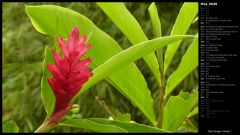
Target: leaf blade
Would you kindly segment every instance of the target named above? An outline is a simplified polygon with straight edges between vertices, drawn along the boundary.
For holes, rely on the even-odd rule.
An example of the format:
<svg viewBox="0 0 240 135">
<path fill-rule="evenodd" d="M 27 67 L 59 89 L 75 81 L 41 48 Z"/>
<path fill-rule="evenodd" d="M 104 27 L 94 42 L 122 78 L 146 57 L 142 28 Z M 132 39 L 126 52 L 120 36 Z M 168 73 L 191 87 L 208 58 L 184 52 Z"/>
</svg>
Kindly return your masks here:
<svg viewBox="0 0 240 135">
<path fill-rule="evenodd" d="M 198 66 L 198 38 L 196 38 L 191 44 L 182 58 L 182 59 L 178 67 L 170 76 L 167 82 L 167 84 L 165 94 L 165 98 L 169 96 L 176 86 L 189 74 Z"/>
<path fill-rule="evenodd" d="M 49 77 L 51 77 L 51 75 L 47 68 L 46 64 L 49 63 L 53 63 L 52 57 L 52 53 L 49 47 L 47 45 L 45 48 L 45 58 L 44 58 L 42 67 L 43 71 L 43 75 L 41 81 L 41 96 L 42 100 L 45 110 L 47 113 L 46 119 L 44 120 L 47 120 L 51 115 L 54 109 L 55 105 L 55 96 L 52 90 L 51 89 L 50 85 L 48 84 L 47 79 Z"/>
<path fill-rule="evenodd" d="M 65 121 L 64 121 L 59 125 L 66 125 L 66 123 L 79 122 L 84 121 L 86 120 L 100 125 L 109 126 L 113 126 L 120 129 L 124 131 L 124 132 L 133 133 L 146 132 L 144 133 L 156 132 L 163 133 L 168 132 L 168 131 L 145 125 L 136 123 L 122 122 L 124 121 L 111 120 L 100 118 L 88 118 L 86 119 L 69 119 Z M 103 131 L 100 129 L 101 130 L 96 132 L 106 132 L 108 131 Z M 70 124 L 66 126 L 74 126 L 73 124 L 71 125 Z M 110 132 L 112 132 L 111 130 Z"/>
<path fill-rule="evenodd" d="M 90 56 L 93 60 L 89 68 L 94 69 L 99 65 L 100 65 L 114 55 L 122 51 L 121 47 L 111 37 L 101 30 L 95 25 L 89 19 L 82 15 L 74 11 L 64 8 L 58 6 L 48 5 L 44 5 L 40 6 L 26 6 L 26 11 L 32 22 L 35 28 L 41 33 L 49 35 L 54 39 L 55 48 L 57 48 L 56 36 L 61 36 L 66 39 L 74 25 L 77 25 L 81 33 L 91 34 L 91 36 L 88 40 L 92 45 L 91 49 L 86 53 L 86 56 Z M 153 107 L 153 100 L 149 89 L 145 80 L 143 76 L 135 64 L 130 64 L 119 70 L 107 76 L 106 80 L 115 87 L 120 92 L 134 103 L 147 117 L 154 125 L 156 123 L 154 110 Z M 127 72 L 128 76 L 125 75 Z M 131 81 L 127 81 L 130 79 Z"/>
<path fill-rule="evenodd" d="M 131 45 L 135 45 L 141 42 L 145 41 L 149 40 L 148 39 L 144 33 L 136 19 L 134 17 L 128 10 L 123 3 L 119 3 L 103 2 L 96 3 L 108 16 L 118 27 L 130 41 L 133 44 Z M 153 74 L 159 82 L 160 81 L 160 77 L 159 66 L 156 58 L 154 53 L 150 53 L 150 54 L 144 57 L 143 58 L 148 66 L 151 70 Z M 121 14 L 118 13 L 121 12 Z"/>
<path fill-rule="evenodd" d="M 85 83 L 80 92 L 79 95 L 85 92 L 89 88 L 101 80 L 112 72 L 114 72 L 112 71 L 118 72 L 118 70 L 116 71 L 115 70 L 122 67 L 127 65 L 145 55 L 162 47 L 168 45 L 167 43 L 168 43 L 179 40 L 185 38 L 193 37 L 191 36 L 170 36 L 172 37 L 167 37 L 155 38 L 157 39 L 147 41 L 131 47 L 115 55 L 111 58 L 102 64 L 97 67 L 97 68 L 93 70 L 94 76 L 89 79 L 88 82 Z M 149 105 L 144 101 L 146 100 L 142 100 L 139 102 L 133 101 L 136 100 L 135 98 L 140 98 L 138 97 L 133 97 L 132 100 L 131 99 L 129 100 L 135 102 L 138 107 L 143 108 Z M 142 93 L 138 93 L 142 96 L 140 97 L 144 97 L 144 94 Z M 135 95 L 135 93 L 131 94 L 134 95 Z M 152 45 L 150 44 L 148 43 L 152 43 Z M 146 116 L 149 114 L 145 114 Z M 150 93 L 151 92 L 147 93 L 150 94 Z"/>
<path fill-rule="evenodd" d="M 149 7 L 148 9 L 150 16 L 153 27 L 154 36 L 157 37 L 161 37 L 162 35 L 161 26 L 161 22 L 159 18 L 157 8 L 155 2 L 152 2 L 152 3 Z"/>
<path fill-rule="evenodd" d="M 167 103 L 164 110 L 163 128 L 163 129 L 174 132 L 179 128 L 189 113 L 193 107 L 198 101 L 198 94 L 197 90 L 194 90 L 192 94 L 185 92 L 180 91 L 182 92 L 177 96 L 171 96 Z M 177 110 L 177 114 L 176 111 L 173 110 Z"/>
<path fill-rule="evenodd" d="M 185 2 L 182 7 L 177 18 L 170 35 L 182 35 L 186 33 L 192 23 L 193 19 L 194 19 L 198 12 L 198 3 L 194 2 Z M 172 60 L 174 55 L 178 48 L 181 42 L 182 41 L 179 41 L 167 47 L 167 49 L 165 53 L 164 68 L 164 74 L 166 74 L 166 72 Z"/>
<path fill-rule="evenodd" d="M 189 118 L 197 114 L 198 114 L 199 109 L 198 106 L 194 108 L 187 116 L 187 118 Z"/>
<path fill-rule="evenodd" d="M 157 8 L 155 2 L 153 2 L 149 7 L 148 9 L 150 16 L 153 28 L 153 32 L 155 37 L 158 38 L 156 37 L 160 37 L 162 36 L 161 23 L 160 19 L 159 18 Z M 162 48 L 158 50 L 157 51 L 157 57 L 159 65 L 160 75 L 161 76 L 163 75 L 164 63 L 163 57 L 163 53 Z M 160 85 L 162 85 L 161 83 Z"/>
<path fill-rule="evenodd" d="M 19 128 L 16 123 L 12 121 L 7 121 L 9 122 L 6 122 L 3 126 L 2 132 L 5 133 L 18 133 L 19 132 Z"/>
<path fill-rule="evenodd" d="M 123 129 L 117 126 L 113 125 L 107 125 L 101 124 L 91 121 L 87 119 L 70 119 L 72 120 L 67 120 L 59 124 L 59 126 L 67 126 L 80 128 L 89 130 L 97 132 L 121 132 L 119 133 L 124 132 L 128 132 Z"/>
<path fill-rule="evenodd" d="M 112 72 L 116 69 L 117 69 L 129 64 L 134 61 L 151 52 L 168 45 L 167 43 L 171 43 L 186 38 L 190 38 L 194 36 L 184 36 L 177 35 L 173 36 L 170 36 L 157 38 L 153 40 L 146 41 L 138 44 L 139 45 L 133 46 L 115 55 L 105 62 L 97 67 L 97 68 L 93 70 L 94 76 L 90 78 L 88 82 L 84 84 L 84 85 L 80 93 L 82 93 L 84 92 L 94 84 L 99 81 Z"/>
</svg>

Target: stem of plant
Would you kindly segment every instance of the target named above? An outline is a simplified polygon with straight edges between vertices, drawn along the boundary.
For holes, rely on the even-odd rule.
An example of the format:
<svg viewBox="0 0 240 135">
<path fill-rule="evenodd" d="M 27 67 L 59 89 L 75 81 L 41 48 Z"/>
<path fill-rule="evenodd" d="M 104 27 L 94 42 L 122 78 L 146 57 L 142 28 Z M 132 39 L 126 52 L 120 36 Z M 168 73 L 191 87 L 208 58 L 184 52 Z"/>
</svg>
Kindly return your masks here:
<svg viewBox="0 0 240 135">
<path fill-rule="evenodd" d="M 79 105 L 77 104 L 72 104 L 68 106 L 64 109 L 59 111 L 60 112 L 55 113 L 50 117 L 52 118 L 45 119 L 45 120 L 41 126 L 35 131 L 35 133 L 46 132 L 58 125 L 60 121 L 64 118 L 69 111 L 74 108 L 79 108 Z"/>
<path fill-rule="evenodd" d="M 48 131 L 55 126 L 53 124 L 49 124 L 48 120 L 47 122 L 45 122 L 33 133 L 43 133 Z"/>
<path fill-rule="evenodd" d="M 160 92 L 159 97 L 160 95 L 159 99 L 160 97 L 159 101 L 158 114 L 158 116 L 157 127 L 162 128 L 163 119 L 164 113 L 164 101 L 165 87 L 164 88 L 165 79 L 164 75 L 162 75 L 161 80 Z"/>
<path fill-rule="evenodd" d="M 159 88 L 160 92 L 159 90 L 159 101 L 158 114 L 157 127 L 162 128 L 163 117 L 164 113 L 164 102 L 165 86 L 165 81 L 164 66 L 163 51 L 162 49 L 158 49 L 160 50 L 156 50 L 158 51 L 156 52 L 159 65 L 159 69 L 161 76 L 159 84 L 160 87 Z M 159 37 L 161 36 L 161 33 L 160 33 L 155 36 Z"/>
<path fill-rule="evenodd" d="M 109 115 L 113 117 L 113 119 L 116 119 L 116 117 L 110 110 L 103 100 L 100 100 L 99 97 L 95 96 L 96 99 L 101 106 L 105 108 L 104 109 L 109 113 Z"/>
</svg>

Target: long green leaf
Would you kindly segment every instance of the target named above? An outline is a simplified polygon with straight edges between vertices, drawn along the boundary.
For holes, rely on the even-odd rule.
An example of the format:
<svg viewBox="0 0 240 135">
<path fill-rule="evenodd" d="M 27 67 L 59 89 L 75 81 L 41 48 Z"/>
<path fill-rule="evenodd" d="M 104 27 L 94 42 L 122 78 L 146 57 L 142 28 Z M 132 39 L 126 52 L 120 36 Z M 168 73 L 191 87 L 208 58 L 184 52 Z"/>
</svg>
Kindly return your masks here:
<svg viewBox="0 0 240 135">
<path fill-rule="evenodd" d="M 90 56 L 93 60 L 91 64 L 90 63 L 90 68 L 93 69 L 100 65 L 114 55 L 122 51 L 122 50 L 118 43 L 92 23 L 89 19 L 82 15 L 74 11 L 64 8 L 58 6 L 48 5 L 44 5 L 40 6 L 26 6 L 26 11 L 31 20 L 32 23 L 37 30 L 41 33 L 49 35 L 55 40 L 55 48 L 57 48 L 56 37 L 61 36 L 67 38 L 74 25 L 77 25 L 81 33 L 91 34 L 91 36 L 87 41 L 92 44 L 91 49 L 87 52 L 86 56 Z M 132 101 L 132 103 L 138 107 L 147 117 L 152 123 L 154 125 L 156 124 L 155 115 L 153 107 L 153 100 L 149 89 L 145 80 L 143 76 L 134 63 L 125 66 L 117 71 L 109 75 L 106 80 L 115 87 L 125 96 Z"/>
<path fill-rule="evenodd" d="M 198 101 L 198 94 L 197 90 L 194 90 L 192 94 L 191 94 L 187 92 L 182 92 L 177 96 L 171 96 L 167 103 L 164 110 L 163 128 L 163 129 L 174 132 L 179 128 L 189 113 L 193 107 Z"/>
<path fill-rule="evenodd" d="M 171 33 L 171 35 L 184 35 L 186 33 L 190 26 L 193 20 L 197 14 L 198 12 L 198 3 L 196 2 L 185 2 L 182 7 L 179 13 L 172 30 Z M 178 48 L 181 42 L 182 41 L 179 41 L 175 43 L 168 46 L 165 54 L 164 67 L 164 74 L 166 74 L 166 72 L 172 60 L 174 55 Z"/>
<path fill-rule="evenodd" d="M 87 118 L 90 120 L 98 123 L 110 125 L 115 125 L 120 127 L 131 133 L 142 132 L 146 133 L 157 132 L 159 133 L 170 132 L 168 131 L 154 127 L 153 127 L 146 125 L 133 122 L 126 122 L 114 120 L 111 120 L 99 118 Z"/>
<path fill-rule="evenodd" d="M 18 133 L 19 129 L 19 128 L 16 123 L 12 121 L 9 121 L 3 125 L 2 130 L 3 133 Z"/>
<path fill-rule="evenodd" d="M 59 124 L 59 126 L 65 126 L 74 127 L 78 128 L 85 129 L 96 132 L 103 132 L 101 133 L 113 132 L 118 133 L 118 132 L 122 133 L 120 132 L 126 133 L 127 131 L 115 125 L 110 125 L 102 124 L 86 119 L 70 119 L 72 120 L 67 120 Z"/>
<path fill-rule="evenodd" d="M 161 133 L 168 132 L 168 131 L 145 125 L 142 124 L 125 122 L 121 121 L 111 120 L 100 118 L 89 118 L 87 119 L 71 119 L 64 121 L 61 124 L 60 122 L 60 126 L 68 126 L 81 128 L 86 129 L 93 131 L 100 132 L 120 132 L 137 133 L 143 132 L 147 133 L 156 132 Z"/>
<path fill-rule="evenodd" d="M 178 68 L 172 73 L 167 82 L 167 84 L 165 94 L 165 98 L 169 95 L 180 82 L 188 75 L 198 66 L 198 38 L 196 38 L 192 43 L 184 55 L 180 63 Z"/>
<path fill-rule="evenodd" d="M 161 22 L 158 15 L 157 6 L 156 8 L 155 2 L 153 2 L 148 9 L 150 16 L 153 28 L 153 32 L 155 37 L 158 38 L 156 37 L 161 37 L 162 35 L 161 26 Z M 163 59 L 163 55 L 162 48 L 158 50 L 157 51 L 157 56 L 159 64 L 159 69 L 162 76 L 163 74 L 163 67 L 164 69 L 163 65 L 164 67 L 163 63 L 164 65 Z"/>
<path fill-rule="evenodd" d="M 154 36 L 157 37 L 161 37 L 162 35 L 161 26 L 161 22 L 159 18 L 157 8 L 155 2 L 153 2 L 149 7 L 148 9 L 150 16 L 153 27 Z"/>
<path fill-rule="evenodd" d="M 53 63 L 52 52 L 50 48 L 46 46 L 45 49 L 45 56 L 42 67 L 43 71 L 43 74 L 41 82 L 41 96 L 43 104 L 47 113 L 46 119 L 44 120 L 47 120 L 51 115 L 54 109 L 55 103 L 55 99 L 56 101 L 53 91 L 52 92 L 51 88 L 47 81 L 47 78 L 51 77 L 51 75 L 47 68 L 46 64 L 48 63 L 50 63 L 48 64 Z"/>
<path fill-rule="evenodd" d="M 189 118 L 197 114 L 198 114 L 198 109 L 199 111 L 198 106 L 194 108 L 193 111 L 190 112 L 187 116 L 187 118 Z"/>
<path fill-rule="evenodd" d="M 79 94 L 83 93 L 87 90 L 92 86 L 103 79 L 107 76 L 119 71 L 122 68 L 128 65 L 138 59 L 160 48 L 165 46 L 169 43 L 175 42 L 182 39 L 192 37 L 194 36 L 173 36 L 169 37 L 164 37 L 158 38 L 144 42 L 137 44 L 139 45 L 133 46 L 115 55 L 101 65 L 96 68 L 93 70 L 94 76 L 89 79 L 84 85 L 81 90 Z M 148 108 L 143 108 L 148 105 L 143 98 L 142 100 L 138 97 L 133 96 L 135 95 L 129 95 L 134 97 L 128 97 L 128 95 L 125 95 L 128 99 L 134 103 L 140 108 L 142 108 L 146 109 Z M 140 97 L 144 97 L 144 93 L 139 93 Z M 138 98 L 139 102 L 134 101 Z"/>
<path fill-rule="evenodd" d="M 101 65 L 96 68 L 93 70 L 94 76 L 89 79 L 88 82 L 85 83 L 79 94 L 83 93 L 84 92 L 90 88 L 92 86 L 103 79 L 110 74 L 111 74 L 119 70 L 123 67 L 146 55 L 150 53 L 171 43 L 176 42 L 185 38 L 190 38 L 194 36 L 184 35 L 186 36 L 176 35 L 174 36 L 170 36 L 157 38 L 152 40 L 150 40 L 140 43 L 137 45 L 131 47 L 115 55 Z"/>
<path fill-rule="evenodd" d="M 128 113 L 123 114 L 117 110 L 116 113 L 116 120 L 121 121 L 130 122 L 131 120 L 131 115 Z"/>
<path fill-rule="evenodd" d="M 130 41 L 132 44 L 133 45 L 137 44 L 141 42 L 146 41 L 148 40 L 146 36 L 140 26 L 136 19 L 134 17 L 128 10 L 123 3 L 117 3 L 103 2 L 99 2 L 98 5 L 109 17 L 118 27 L 126 36 Z M 159 83 L 160 80 L 160 77 L 159 66 L 156 58 L 154 54 L 155 53 L 150 53 L 150 54 L 144 57 L 144 59 L 147 64 L 155 76 Z"/>
</svg>

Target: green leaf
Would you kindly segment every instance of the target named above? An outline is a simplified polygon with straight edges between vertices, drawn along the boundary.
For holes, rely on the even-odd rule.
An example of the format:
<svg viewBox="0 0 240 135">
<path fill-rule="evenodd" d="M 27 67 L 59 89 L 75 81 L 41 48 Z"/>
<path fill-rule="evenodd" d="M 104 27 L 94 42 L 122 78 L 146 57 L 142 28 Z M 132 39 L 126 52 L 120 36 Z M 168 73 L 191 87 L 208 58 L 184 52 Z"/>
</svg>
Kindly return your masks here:
<svg viewBox="0 0 240 135">
<path fill-rule="evenodd" d="M 179 133 L 190 133 L 188 132 L 193 133 L 197 133 L 198 131 L 198 125 L 193 123 L 189 120 L 186 121 L 185 120 L 181 126 L 180 126 L 176 132 Z"/>
<path fill-rule="evenodd" d="M 55 48 L 57 48 L 56 37 L 61 36 L 67 38 L 70 32 L 75 25 L 77 25 L 81 33 L 85 33 L 92 36 L 87 41 L 93 45 L 87 53 L 86 56 L 91 57 L 93 61 L 90 65 L 90 68 L 93 69 L 100 65 L 113 56 L 118 53 L 122 51 L 121 47 L 119 46 L 117 42 L 104 32 L 94 25 L 94 23 L 84 16 L 74 11 L 64 8 L 58 6 L 48 5 L 44 5 L 40 6 L 26 6 L 26 11 L 31 20 L 32 23 L 36 29 L 41 33 L 49 35 L 54 39 L 55 43 Z M 135 64 L 130 64 L 123 67 L 117 71 L 113 73 L 108 76 L 104 76 L 107 81 L 115 87 L 135 105 L 139 108 L 154 125 L 156 124 L 155 115 L 153 107 L 153 100 L 149 89 L 145 80 L 143 76 Z M 52 95 L 48 95 L 48 98 L 52 99 Z M 53 104 L 54 102 L 48 101 L 49 104 Z M 47 108 L 52 108 L 48 106 Z M 95 84 L 95 83 L 90 86 Z"/>
<path fill-rule="evenodd" d="M 113 125 L 100 124 L 87 119 L 69 119 L 71 120 L 67 120 L 59 124 L 59 126 L 67 126 L 74 127 L 78 128 L 85 129 L 96 132 L 103 132 L 101 133 L 108 132 L 127 132 L 127 131 L 117 126 Z"/>
<path fill-rule="evenodd" d="M 19 128 L 16 123 L 12 121 L 9 121 L 3 125 L 3 130 L 2 128 L 3 133 L 18 133 L 19 132 Z"/>
<path fill-rule="evenodd" d="M 161 28 L 161 24 L 158 14 L 157 8 L 155 2 L 153 2 L 148 9 L 150 16 L 153 27 L 154 36 L 157 37 L 161 37 L 162 35 Z"/>
<path fill-rule="evenodd" d="M 131 120 L 131 115 L 128 113 L 123 114 L 117 110 L 116 113 L 116 120 L 121 121 L 130 122 Z"/>
<path fill-rule="evenodd" d="M 168 132 L 170 131 L 168 131 L 154 127 L 153 127 L 146 125 L 133 122 L 125 122 L 113 120 L 104 119 L 100 118 L 87 118 L 90 120 L 98 123 L 111 125 L 115 125 L 120 127 L 131 133 L 138 132 L 146 132 L 144 133 L 149 132 L 147 133 L 152 132 L 157 132 L 161 133 Z"/>
<path fill-rule="evenodd" d="M 48 83 L 47 78 L 52 77 L 50 73 L 47 68 L 46 64 L 52 64 L 53 62 L 53 58 L 51 49 L 47 46 L 45 48 L 45 57 L 43 61 L 43 65 L 42 70 L 43 68 L 43 74 L 41 82 L 41 96 L 43 104 L 47 113 L 47 115 L 45 120 L 47 120 L 51 115 L 54 109 L 55 105 L 55 96 L 52 90 L 51 89 L 50 85 Z"/>
<path fill-rule="evenodd" d="M 197 114 L 198 114 L 198 106 L 194 108 L 193 111 L 192 111 L 188 114 L 187 118 L 189 118 Z"/>
<path fill-rule="evenodd" d="M 83 93 L 87 90 L 92 86 L 100 81 L 110 74 L 110 75 L 114 73 L 119 71 L 122 68 L 128 65 L 138 59 L 158 49 L 168 45 L 170 43 L 175 42 L 182 39 L 187 38 L 194 37 L 192 36 L 180 36 L 174 35 L 176 36 L 166 37 L 156 38 L 156 39 L 143 42 L 129 48 L 115 55 L 105 62 L 93 70 L 94 76 L 91 77 L 83 86 L 79 94 Z M 142 108 L 146 109 L 148 108 L 143 108 L 148 106 L 148 101 L 146 101 L 145 94 L 143 93 L 138 93 L 138 97 L 134 94 L 127 95 L 127 92 L 125 96 L 138 106 L 140 108 Z"/>
<path fill-rule="evenodd" d="M 191 44 L 190 46 L 184 55 L 178 67 L 170 76 L 167 82 L 167 84 L 165 94 L 165 98 L 169 96 L 176 86 L 188 75 L 198 66 L 198 38 L 196 38 Z"/>
<path fill-rule="evenodd" d="M 134 133 L 139 132 L 137 133 L 144 132 L 149 132 L 147 133 L 156 132 L 163 133 L 169 131 L 167 131 L 153 127 L 148 126 L 146 125 L 135 123 L 123 122 L 121 121 L 111 120 L 100 118 L 89 118 L 87 119 L 72 119 L 64 121 L 61 124 L 60 122 L 60 126 L 68 126 L 81 128 L 86 129 L 97 132 L 127 132 Z M 94 125 L 94 127 L 92 123 L 96 124 Z"/>
<path fill-rule="evenodd" d="M 161 22 L 159 18 L 157 8 L 155 4 L 155 2 L 153 2 L 148 9 L 150 16 L 153 27 L 154 36 L 157 38 L 157 37 L 161 37 L 162 36 L 161 27 Z M 164 63 L 163 60 L 163 55 L 162 48 L 158 50 L 157 51 L 157 56 L 159 64 L 159 69 L 162 76 L 163 74 Z"/>
<path fill-rule="evenodd" d="M 198 3 L 196 2 L 185 2 L 182 7 L 179 13 L 172 30 L 171 33 L 171 35 L 184 35 L 187 31 L 192 23 L 193 19 L 194 19 L 198 12 Z M 174 55 L 178 48 L 181 42 L 182 41 L 179 41 L 175 43 L 168 46 L 165 54 L 164 69 L 164 74 L 166 74 L 166 72 L 172 60 Z"/>
<path fill-rule="evenodd" d="M 131 47 L 115 55 L 105 62 L 93 70 L 94 76 L 91 77 L 84 85 L 81 90 L 79 94 L 83 93 L 84 92 L 90 88 L 92 86 L 110 74 L 116 72 L 122 68 L 128 65 L 138 59 L 158 49 L 168 45 L 169 44 L 185 38 L 190 38 L 194 36 L 184 35 L 186 36 L 176 35 L 174 36 L 170 36 L 162 37 L 140 43 L 137 45 Z M 138 100 L 145 101 L 145 98 L 143 98 L 141 99 Z M 144 97 L 144 94 L 141 94 L 141 97 Z M 146 104 L 146 106 L 148 105 L 144 102 L 142 102 L 142 104 Z M 134 96 L 136 95 L 132 95 L 130 96 Z"/>
<path fill-rule="evenodd" d="M 198 94 L 197 90 L 194 90 L 193 93 L 183 92 L 182 93 L 182 90 L 178 96 L 171 96 L 166 105 L 164 111 L 163 128 L 164 129 L 166 130 L 175 132 L 181 125 L 193 107 L 198 101 Z"/>
<path fill-rule="evenodd" d="M 99 2 L 98 5 L 108 16 L 118 27 L 125 35 L 130 41 L 133 44 L 131 45 L 135 45 L 141 42 L 146 41 L 148 40 L 146 36 L 140 26 L 136 19 L 134 17 L 128 10 L 123 3 L 117 3 L 103 2 Z M 158 81 L 159 83 L 160 79 L 159 66 L 156 58 L 153 52 L 149 54 L 150 55 L 144 56 L 144 59 L 147 64 Z"/>
<path fill-rule="evenodd" d="M 197 17 L 193 20 L 192 24 L 196 23 L 197 21 L 198 23 L 198 17 Z"/>
</svg>

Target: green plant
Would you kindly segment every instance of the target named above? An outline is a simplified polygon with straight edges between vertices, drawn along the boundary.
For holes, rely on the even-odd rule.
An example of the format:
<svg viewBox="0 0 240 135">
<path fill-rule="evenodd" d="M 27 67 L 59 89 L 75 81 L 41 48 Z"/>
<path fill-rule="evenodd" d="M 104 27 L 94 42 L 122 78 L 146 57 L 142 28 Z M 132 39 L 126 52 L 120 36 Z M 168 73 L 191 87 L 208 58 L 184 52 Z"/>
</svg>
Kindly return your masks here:
<svg viewBox="0 0 240 135">
<path fill-rule="evenodd" d="M 60 35 L 67 39 L 68 34 L 74 25 L 77 25 L 82 33 L 86 33 L 88 37 L 87 43 L 92 43 L 93 47 L 86 55 L 92 58 L 93 62 L 90 65 L 94 75 L 85 84 L 77 96 L 72 101 L 76 101 L 79 96 L 101 80 L 104 79 L 112 85 L 132 103 L 142 111 L 152 124 L 153 127 L 141 124 L 117 120 L 97 119 L 93 118 L 83 119 L 77 119 L 69 118 L 61 122 L 59 126 L 68 126 L 77 127 L 99 132 L 173 132 L 177 131 L 189 113 L 193 110 L 197 103 L 197 91 L 195 90 L 191 93 L 181 92 L 176 96 L 172 96 L 171 94 L 178 84 L 198 66 L 198 43 L 197 36 L 189 35 L 185 35 L 191 24 L 197 14 L 197 3 L 184 3 L 181 9 L 170 36 L 162 36 L 161 23 L 158 17 L 156 7 L 153 2 L 149 8 L 155 38 L 152 40 L 148 40 L 140 26 L 136 20 L 122 3 L 97 3 L 99 6 L 120 29 L 134 46 L 128 48 L 124 50 L 119 46 L 117 42 L 92 23 L 89 19 L 82 15 L 71 10 L 56 6 L 49 5 L 37 6 L 26 6 L 26 11 L 36 29 L 41 33 L 46 34 L 54 39 L 54 48 L 59 50 L 57 44 L 56 37 Z M 159 86 L 159 104 L 157 119 L 154 109 L 154 103 L 150 91 L 142 74 L 133 62 L 142 57 L 143 57 L 153 75 L 155 76 Z M 43 104 L 47 113 L 46 121 L 53 112 L 53 107 L 55 103 L 54 96 L 46 80 L 47 72 L 45 64 L 52 60 L 50 48 L 45 47 L 45 58 L 43 66 L 42 90 L 42 96 Z M 183 39 L 193 40 L 181 61 L 178 68 L 167 78 L 167 70 L 178 47 Z M 174 110 L 178 110 L 178 115 L 176 115 Z M 168 48 L 164 54 L 164 47 Z M 156 51 L 157 58 L 153 53 Z"/>
</svg>

